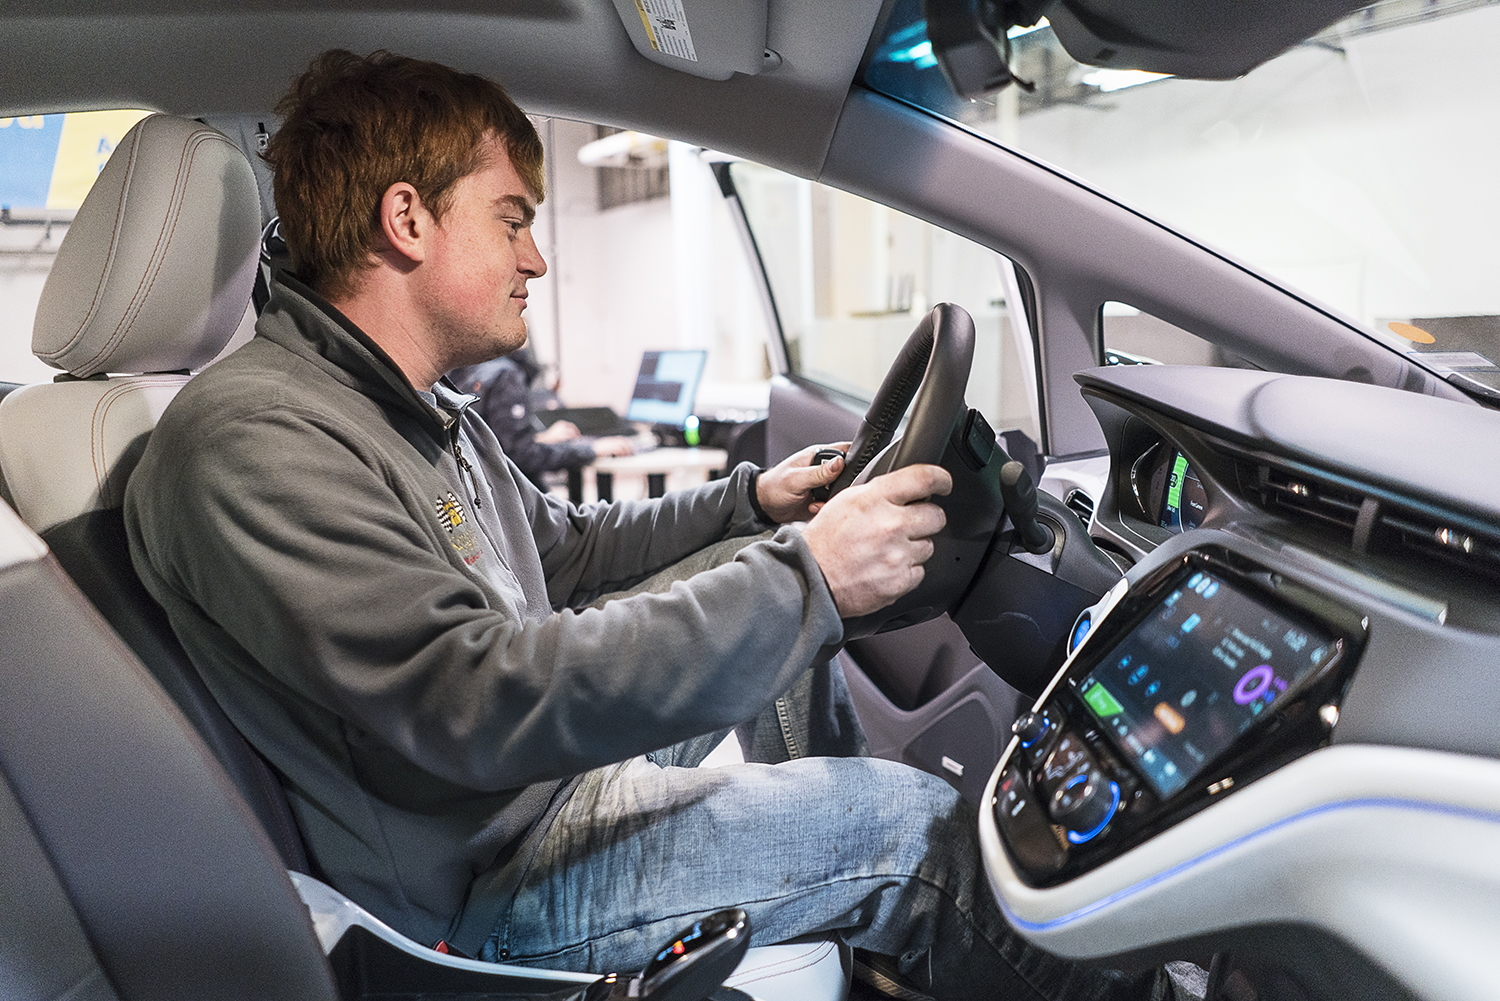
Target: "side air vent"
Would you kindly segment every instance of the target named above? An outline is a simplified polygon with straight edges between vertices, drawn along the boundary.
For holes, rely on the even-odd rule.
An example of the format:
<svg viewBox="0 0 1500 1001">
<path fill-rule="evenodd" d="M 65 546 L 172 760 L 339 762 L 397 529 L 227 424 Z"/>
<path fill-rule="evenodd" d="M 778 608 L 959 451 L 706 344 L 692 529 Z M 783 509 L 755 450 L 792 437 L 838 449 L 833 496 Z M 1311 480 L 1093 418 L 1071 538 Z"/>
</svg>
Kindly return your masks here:
<svg viewBox="0 0 1500 1001">
<path fill-rule="evenodd" d="M 1240 463 L 1241 485 L 1264 509 L 1340 540 L 1355 551 L 1437 560 L 1500 579 L 1500 532 L 1478 528 L 1414 498 L 1393 497 L 1315 476 L 1244 458 Z"/>
<path fill-rule="evenodd" d="M 1095 502 L 1086 492 L 1076 488 L 1069 491 L 1064 498 L 1064 504 L 1078 516 L 1086 528 L 1089 526 L 1092 520 L 1095 509 Z"/>
</svg>

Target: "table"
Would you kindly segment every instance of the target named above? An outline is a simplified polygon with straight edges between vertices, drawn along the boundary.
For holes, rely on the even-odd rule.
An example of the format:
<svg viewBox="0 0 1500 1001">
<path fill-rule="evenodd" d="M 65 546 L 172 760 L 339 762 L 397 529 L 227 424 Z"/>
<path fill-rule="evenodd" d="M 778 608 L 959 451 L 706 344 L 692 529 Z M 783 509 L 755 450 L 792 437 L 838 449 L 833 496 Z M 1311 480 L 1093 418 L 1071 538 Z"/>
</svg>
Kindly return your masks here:
<svg viewBox="0 0 1500 1001">
<path fill-rule="evenodd" d="M 618 457 L 599 456 L 590 465 L 568 473 L 568 496 L 574 503 L 659 497 L 668 491 L 690 487 L 706 481 L 725 468 L 728 456 L 726 450 L 714 448 L 664 448 Z"/>
</svg>

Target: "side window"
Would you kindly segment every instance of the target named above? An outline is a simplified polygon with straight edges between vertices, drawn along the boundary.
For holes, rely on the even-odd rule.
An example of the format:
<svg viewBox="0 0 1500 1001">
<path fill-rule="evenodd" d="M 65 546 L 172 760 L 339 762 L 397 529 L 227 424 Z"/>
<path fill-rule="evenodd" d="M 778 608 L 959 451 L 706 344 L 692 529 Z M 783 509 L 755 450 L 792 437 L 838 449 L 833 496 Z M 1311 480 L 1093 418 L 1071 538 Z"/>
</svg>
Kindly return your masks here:
<svg viewBox="0 0 1500 1001">
<path fill-rule="evenodd" d="M 33 318 L 51 263 L 74 215 L 115 146 L 132 125 L 149 113 L 140 109 L 66 114 L 0 117 L 0 382 L 48 382 L 57 372 L 33 357 L 30 350 Z"/>
<path fill-rule="evenodd" d="M 1232 367 L 1250 367 L 1244 360 L 1209 341 L 1125 303 L 1110 301 L 1101 308 L 1100 324 L 1102 356 L 1105 365 L 1130 364 L 1169 364 Z"/>
<path fill-rule="evenodd" d="M 928 223 L 851 194 L 754 164 L 736 161 L 729 169 L 762 258 L 780 320 L 791 373 L 864 400 L 871 399 L 902 344 L 925 312 L 938 302 L 953 301 L 973 315 L 977 334 L 976 352 L 966 397 L 998 430 L 1017 429 L 1040 441 L 1033 348 L 1024 322 L 1011 326 L 1015 281 L 1008 258 Z"/>
</svg>

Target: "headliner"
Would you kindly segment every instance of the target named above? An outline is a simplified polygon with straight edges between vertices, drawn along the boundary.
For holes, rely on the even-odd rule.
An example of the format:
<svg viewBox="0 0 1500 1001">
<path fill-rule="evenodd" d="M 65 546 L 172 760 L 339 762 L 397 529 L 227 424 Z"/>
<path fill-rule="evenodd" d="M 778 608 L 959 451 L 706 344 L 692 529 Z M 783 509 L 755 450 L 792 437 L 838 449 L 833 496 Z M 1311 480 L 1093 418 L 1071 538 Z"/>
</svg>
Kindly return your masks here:
<svg viewBox="0 0 1500 1001">
<path fill-rule="evenodd" d="M 783 65 L 772 73 L 717 82 L 692 77 L 651 63 L 636 52 L 610 0 L 335 0 L 9 0 L 2 16 L 8 58 L 0 64 L 0 114 L 44 113 L 112 107 L 140 107 L 191 116 L 267 112 L 293 77 L 324 49 L 342 47 L 363 53 L 380 47 L 487 75 L 501 82 L 528 112 L 630 127 L 742 155 L 806 176 L 817 175 L 881 7 L 881 0 L 770 0 L 768 45 L 782 55 Z"/>
</svg>

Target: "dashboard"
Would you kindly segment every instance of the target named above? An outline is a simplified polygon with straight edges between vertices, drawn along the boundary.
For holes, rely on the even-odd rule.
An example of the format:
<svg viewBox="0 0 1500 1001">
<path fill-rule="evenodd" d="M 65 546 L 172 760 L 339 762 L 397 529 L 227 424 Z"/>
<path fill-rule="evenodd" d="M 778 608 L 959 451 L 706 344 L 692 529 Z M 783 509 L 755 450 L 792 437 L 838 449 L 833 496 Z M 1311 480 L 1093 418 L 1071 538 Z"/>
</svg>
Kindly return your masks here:
<svg viewBox="0 0 1500 1001">
<path fill-rule="evenodd" d="M 988 787 L 980 830 L 989 881 L 1013 925 L 1036 944 L 1062 955 L 1120 963 L 1160 961 L 1193 949 L 1273 956 L 1304 991 L 1285 997 L 1500 998 L 1500 982 L 1484 958 L 1500 938 L 1500 641 L 1500 412 L 1371 386 L 1253 371 L 1163 366 L 1092 369 L 1077 377 L 1110 445 L 1110 474 L 1090 526 L 1094 540 L 1133 566 L 1116 587 L 1078 617 L 1061 670 L 1017 727 Z"/>
</svg>

